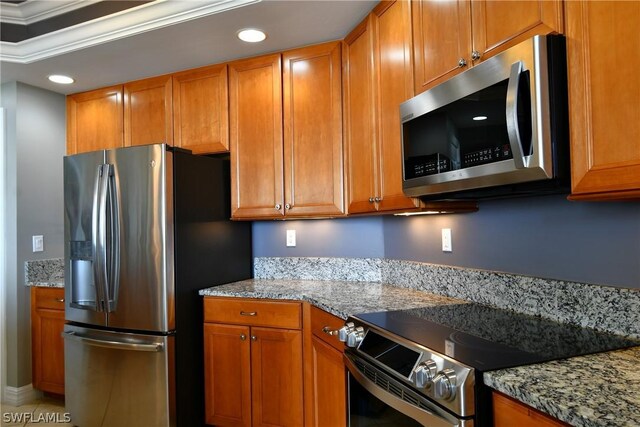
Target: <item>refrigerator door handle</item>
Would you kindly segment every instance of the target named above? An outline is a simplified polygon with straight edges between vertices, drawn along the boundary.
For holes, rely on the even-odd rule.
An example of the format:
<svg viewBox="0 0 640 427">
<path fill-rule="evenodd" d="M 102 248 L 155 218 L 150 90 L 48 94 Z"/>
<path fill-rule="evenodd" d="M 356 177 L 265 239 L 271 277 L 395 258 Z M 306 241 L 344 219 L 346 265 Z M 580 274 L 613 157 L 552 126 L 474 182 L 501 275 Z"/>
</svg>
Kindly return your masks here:
<svg viewBox="0 0 640 427">
<path fill-rule="evenodd" d="M 93 196 L 92 217 L 92 234 L 91 239 L 93 258 L 93 272 L 96 300 L 96 311 L 100 312 L 104 311 L 103 306 L 103 301 L 105 300 L 104 289 L 104 282 L 105 268 L 103 262 L 103 246 L 104 238 L 102 234 L 104 230 L 103 211 L 103 206 L 102 197 L 104 194 L 103 187 L 104 165 L 102 164 L 97 167 Z"/>
<path fill-rule="evenodd" d="M 108 217 L 107 221 L 109 226 L 108 231 L 106 248 L 108 251 L 105 258 L 107 261 L 106 265 L 105 298 L 106 308 L 107 312 L 113 312 L 116 310 L 119 286 L 120 270 L 120 233 L 119 196 L 116 185 L 113 165 L 107 163 L 106 168 L 106 185 L 107 203 L 106 212 Z"/>
<path fill-rule="evenodd" d="M 106 348 L 109 348 L 121 350 L 140 351 L 151 352 L 162 352 L 164 349 L 164 343 L 155 343 L 151 342 L 147 343 L 142 342 L 138 343 L 126 342 L 110 340 L 105 340 L 87 337 L 87 336 L 80 335 L 73 331 L 62 332 L 63 338 L 72 340 L 84 343 L 88 345 Z"/>
</svg>

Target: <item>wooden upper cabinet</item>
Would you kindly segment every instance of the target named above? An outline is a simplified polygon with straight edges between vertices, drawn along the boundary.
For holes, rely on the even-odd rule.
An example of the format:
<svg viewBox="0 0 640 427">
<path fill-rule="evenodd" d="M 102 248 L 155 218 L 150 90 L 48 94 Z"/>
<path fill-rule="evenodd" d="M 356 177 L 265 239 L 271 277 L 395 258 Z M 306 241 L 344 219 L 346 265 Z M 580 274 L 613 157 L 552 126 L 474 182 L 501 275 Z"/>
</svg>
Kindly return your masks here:
<svg viewBox="0 0 640 427">
<path fill-rule="evenodd" d="M 285 206 L 286 216 L 340 215 L 344 213 L 343 172 L 341 69 L 341 47 L 339 41 L 293 50 L 283 53 L 284 160 Z"/>
<path fill-rule="evenodd" d="M 166 143 L 173 146 L 172 87 L 171 76 L 161 76 L 153 78 L 132 82 L 124 84 L 124 146 L 131 146 L 144 145 L 158 143 Z"/>
<path fill-rule="evenodd" d="M 282 105 L 281 60 L 280 54 L 275 54 L 229 63 L 229 91 L 232 217 L 249 219 L 282 217 L 284 213 Z"/>
<path fill-rule="evenodd" d="M 229 151 L 228 75 L 227 64 L 222 64 L 185 71 L 173 75 L 173 97 L 174 141 L 176 146 L 188 149 L 197 154 L 224 152 Z"/>
<path fill-rule="evenodd" d="M 424 1 L 412 2 L 412 21 L 415 81 L 415 92 L 419 93 L 434 85 L 442 82 L 468 68 L 472 49 L 471 28 L 471 9 L 470 2 L 466 0 L 448 1 Z"/>
<path fill-rule="evenodd" d="M 402 184 L 401 130 L 399 105 L 413 96 L 413 79 L 411 55 L 411 3 L 406 1 L 381 2 L 373 11 L 376 40 L 374 51 L 374 59 L 376 64 L 378 104 L 378 170 L 376 174 L 378 178 L 378 195 L 377 211 L 386 211 L 416 208 L 417 200 L 406 197 L 403 192 Z"/>
<path fill-rule="evenodd" d="M 506 1 L 500 0 L 471 1 L 473 37 L 473 49 L 479 53 L 482 60 L 494 55 L 518 43 L 538 34 L 563 33 L 563 0 Z"/>
<path fill-rule="evenodd" d="M 124 146 L 123 125 L 123 89 L 120 85 L 67 96 L 67 155 L 104 149 L 118 148 Z"/>
<path fill-rule="evenodd" d="M 565 3 L 569 91 L 569 116 L 571 144 L 572 199 L 594 200 L 640 198 L 640 81 L 637 77 L 640 61 L 634 53 L 640 51 L 640 40 L 637 29 L 640 25 L 640 3 L 623 1 L 615 2 L 570 1 Z"/>
<path fill-rule="evenodd" d="M 374 45 L 375 38 L 373 24 L 373 16 L 369 15 L 366 19 L 351 32 L 344 40 L 343 63 L 344 105 L 346 134 L 346 156 L 348 191 L 348 213 L 360 213 L 375 211 L 374 200 L 377 189 L 377 166 L 376 151 L 377 129 L 377 116 L 375 106 L 377 102 L 375 94 Z"/>
</svg>

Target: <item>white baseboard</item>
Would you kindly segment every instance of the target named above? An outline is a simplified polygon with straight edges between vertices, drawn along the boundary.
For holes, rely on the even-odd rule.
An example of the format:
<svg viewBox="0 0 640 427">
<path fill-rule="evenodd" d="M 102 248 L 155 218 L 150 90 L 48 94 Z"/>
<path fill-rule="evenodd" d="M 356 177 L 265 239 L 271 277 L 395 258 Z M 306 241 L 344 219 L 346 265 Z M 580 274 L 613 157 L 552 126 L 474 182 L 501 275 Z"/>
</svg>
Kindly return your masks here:
<svg viewBox="0 0 640 427">
<path fill-rule="evenodd" d="M 32 384 L 30 384 L 20 387 L 16 387 L 6 386 L 4 390 L 4 399 L 3 403 L 13 406 L 19 406 L 30 403 L 40 398 L 41 398 L 41 393 L 37 390 L 32 387 Z"/>
</svg>

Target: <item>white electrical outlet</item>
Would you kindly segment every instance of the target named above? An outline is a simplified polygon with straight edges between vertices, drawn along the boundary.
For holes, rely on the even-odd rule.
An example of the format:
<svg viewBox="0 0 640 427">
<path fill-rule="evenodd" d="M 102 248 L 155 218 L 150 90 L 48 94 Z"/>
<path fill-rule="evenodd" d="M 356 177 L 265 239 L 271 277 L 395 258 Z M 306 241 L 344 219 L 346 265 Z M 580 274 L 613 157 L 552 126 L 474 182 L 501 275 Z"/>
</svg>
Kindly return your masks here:
<svg viewBox="0 0 640 427">
<path fill-rule="evenodd" d="M 451 229 L 449 228 L 443 228 L 442 231 L 442 251 L 445 252 L 452 252 L 452 244 Z"/>
<path fill-rule="evenodd" d="M 295 247 L 296 245 L 296 230 L 289 229 L 287 230 L 286 231 L 286 246 L 289 247 Z"/>
<path fill-rule="evenodd" d="M 33 236 L 32 237 L 32 251 L 35 252 L 42 252 L 44 249 L 43 235 L 35 235 Z"/>
</svg>

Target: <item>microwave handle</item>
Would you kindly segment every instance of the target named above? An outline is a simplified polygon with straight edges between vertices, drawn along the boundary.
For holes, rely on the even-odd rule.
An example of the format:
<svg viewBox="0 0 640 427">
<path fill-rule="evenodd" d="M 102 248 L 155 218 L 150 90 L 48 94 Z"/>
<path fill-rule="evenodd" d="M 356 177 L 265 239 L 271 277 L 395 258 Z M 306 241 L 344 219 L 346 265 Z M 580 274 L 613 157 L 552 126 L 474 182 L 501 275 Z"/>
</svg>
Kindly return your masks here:
<svg viewBox="0 0 640 427">
<path fill-rule="evenodd" d="M 525 162 L 522 144 L 518 122 L 518 115 L 517 102 L 519 94 L 519 89 L 520 75 L 523 70 L 523 65 L 521 61 L 516 61 L 511 67 L 507 91 L 506 104 L 506 117 L 507 131 L 514 162 L 517 169 L 521 169 L 525 168 Z"/>
</svg>

